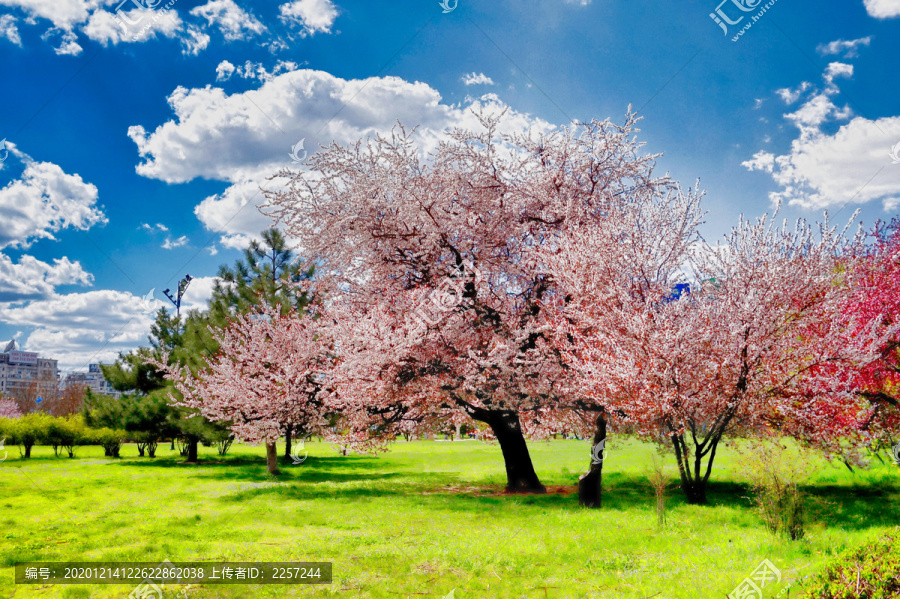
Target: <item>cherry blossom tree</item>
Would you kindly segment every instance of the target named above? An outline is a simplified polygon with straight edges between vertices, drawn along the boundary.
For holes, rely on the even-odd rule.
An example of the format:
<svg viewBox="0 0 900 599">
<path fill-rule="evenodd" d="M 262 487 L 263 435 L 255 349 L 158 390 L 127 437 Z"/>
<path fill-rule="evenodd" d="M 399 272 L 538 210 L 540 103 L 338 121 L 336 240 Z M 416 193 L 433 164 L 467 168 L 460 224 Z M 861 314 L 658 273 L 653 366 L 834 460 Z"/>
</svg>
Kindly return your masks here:
<svg viewBox="0 0 900 599">
<path fill-rule="evenodd" d="M 886 335 L 874 319 L 850 315 L 840 309 L 853 290 L 853 278 L 846 268 L 847 250 L 855 244 L 825 223 L 815 235 L 812 227 L 800 220 L 794 229 L 776 227 L 766 216 L 752 223 L 742 219 L 722 245 L 711 247 L 701 244 L 692 252 L 686 268 L 693 285 L 677 299 L 671 292 L 678 279 L 674 262 L 646 260 L 647 267 L 666 265 L 652 277 L 635 280 L 634 286 L 607 286 L 598 274 L 618 263 L 588 244 L 569 243 L 553 268 L 555 278 L 574 300 L 561 307 L 557 343 L 578 375 L 578 382 L 594 400 L 622 413 L 648 437 L 663 435 L 674 449 L 684 492 L 690 502 L 703 503 L 718 447 L 726 435 L 768 428 L 833 447 L 841 436 L 853 433 L 862 405 L 843 377 L 832 376 L 818 368 L 823 365 L 861 365 L 874 359 Z M 850 340 L 844 333 L 848 327 L 858 333 Z"/>
<path fill-rule="evenodd" d="M 298 423 L 309 433 L 320 431 L 326 424 L 326 393 L 323 380 L 332 367 L 333 356 L 326 329 L 317 322 L 315 311 L 301 315 L 295 309 L 283 310 L 279 307 L 264 306 L 257 311 L 234 317 L 223 330 L 210 329 L 220 351 L 195 373 L 187 366 L 169 367 L 163 359 L 157 365 L 174 384 L 182 399 L 170 398 L 178 404 L 197 409 L 206 418 L 215 422 L 230 422 L 235 437 L 251 443 L 265 443 L 267 455 L 267 471 L 271 474 L 278 474 L 276 442 L 285 432 L 285 423 Z"/>
<path fill-rule="evenodd" d="M 23 415 L 22 414 L 17 403 L 13 400 L 0 398 L 0 418 L 17 418 Z"/>
<path fill-rule="evenodd" d="M 509 492 L 544 491 L 528 453 L 524 435 L 539 437 L 562 430 L 573 400 L 560 384 L 569 374 L 558 350 L 548 340 L 548 323 L 542 311 L 543 298 L 554 291 L 548 277 L 538 267 L 533 249 L 549 243 L 573 226 L 589 230 L 609 226 L 610 214 L 680 193 L 673 181 L 653 174 L 654 155 L 643 155 L 635 136 L 636 116 L 631 112 L 620 127 L 605 120 L 546 134 L 502 134 L 503 116 L 479 114 L 480 131 L 452 130 L 430 156 L 422 156 L 415 133 L 399 127 L 392 134 L 348 147 L 332 145 L 311 158 L 309 173 L 281 172 L 275 176 L 288 179 L 285 190 L 268 192 L 266 212 L 317 262 L 319 277 L 332 277 L 350 316 L 341 342 L 342 364 L 335 376 L 359 444 L 376 432 L 388 438 L 404 420 L 429 426 L 454 410 L 488 425 L 499 443 L 506 465 Z"/>
</svg>

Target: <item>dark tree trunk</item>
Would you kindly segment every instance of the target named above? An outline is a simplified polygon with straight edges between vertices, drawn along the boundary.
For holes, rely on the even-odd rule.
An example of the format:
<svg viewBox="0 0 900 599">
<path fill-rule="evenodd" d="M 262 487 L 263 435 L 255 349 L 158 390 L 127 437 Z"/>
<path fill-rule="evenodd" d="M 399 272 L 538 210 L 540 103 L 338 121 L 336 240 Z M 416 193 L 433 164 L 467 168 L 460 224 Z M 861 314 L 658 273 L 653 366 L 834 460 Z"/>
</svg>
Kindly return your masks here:
<svg viewBox="0 0 900 599">
<path fill-rule="evenodd" d="M 145 444 L 143 443 L 138 443 L 137 442 L 136 447 L 139 453 L 139 457 L 144 457 L 145 455 Z"/>
<path fill-rule="evenodd" d="M 597 418 L 591 454 L 591 464 L 588 472 L 580 477 L 578 487 L 579 501 L 581 505 L 591 508 L 602 508 L 602 476 L 603 462 L 607 432 L 607 422 L 605 410 L 601 410 Z"/>
<path fill-rule="evenodd" d="M 513 493 L 546 493 L 546 489 L 541 483 L 534 470 L 533 466 L 517 413 L 512 411 L 496 411 L 485 411 L 483 421 L 490 426 L 500 445 L 504 458 L 507 476 L 507 491 Z"/>
<path fill-rule="evenodd" d="M 292 441 L 293 425 L 289 425 L 286 427 L 285 438 L 285 450 L 284 457 L 290 459 L 291 457 Z"/>
<path fill-rule="evenodd" d="M 32 445 L 28 444 L 24 444 L 24 458 L 28 459 L 29 458 L 31 457 L 31 453 Z"/>
<path fill-rule="evenodd" d="M 277 447 L 275 442 L 266 444 L 267 473 L 273 475 L 278 475 L 279 473 L 277 462 Z"/>
<path fill-rule="evenodd" d="M 188 449 L 187 462 L 198 462 L 198 439 L 194 438 L 188 439 Z"/>
<path fill-rule="evenodd" d="M 692 453 L 685 440 L 685 435 L 672 435 L 672 439 L 675 450 L 680 476 L 682 483 L 681 487 L 689 504 L 705 505 L 707 501 L 706 493 L 707 483 L 710 476 L 716 453 L 718 443 L 721 439 L 721 432 L 715 431 L 709 435 L 709 439 L 700 445 L 695 445 Z M 707 461 L 704 469 L 703 461 L 705 457 Z"/>
<path fill-rule="evenodd" d="M 147 444 L 147 448 L 148 456 L 151 458 L 155 458 L 155 454 L 157 449 L 157 442 L 152 442 Z"/>
</svg>

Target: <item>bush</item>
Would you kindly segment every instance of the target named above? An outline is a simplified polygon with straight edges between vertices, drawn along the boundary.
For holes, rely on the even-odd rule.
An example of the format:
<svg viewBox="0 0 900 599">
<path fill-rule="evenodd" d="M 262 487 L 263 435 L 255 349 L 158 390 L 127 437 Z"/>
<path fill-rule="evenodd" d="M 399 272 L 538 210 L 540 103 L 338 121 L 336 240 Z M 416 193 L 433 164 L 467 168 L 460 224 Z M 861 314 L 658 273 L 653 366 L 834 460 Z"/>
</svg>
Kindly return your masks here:
<svg viewBox="0 0 900 599">
<path fill-rule="evenodd" d="M 98 429 L 86 429 L 84 438 L 85 444 L 100 445 L 104 448 L 106 457 L 120 457 L 120 448 L 127 435 L 125 431 L 106 428 Z"/>
<path fill-rule="evenodd" d="M 43 443 L 51 423 L 54 419 L 49 415 L 42 413 L 31 413 L 16 419 L 4 420 L 4 433 L 9 443 L 20 446 L 20 453 L 22 457 L 27 459 L 31 457 L 31 450 L 34 445 Z"/>
<path fill-rule="evenodd" d="M 813 579 L 812 588 L 803 595 L 803 599 L 886 599 L 900 597 L 900 554 L 895 550 L 900 539 L 900 527 L 874 542 L 847 551 L 830 561 L 821 572 Z"/>
<path fill-rule="evenodd" d="M 750 480 L 750 486 L 755 495 L 754 499 L 767 526 L 773 534 L 786 536 L 792 540 L 798 540 L 805 535 L 805 508 L 802 494 L 798 484 L 809 476 L 809 460 L 776 441 L 758 441 L 750 444 L 749 448 L 742 452 L 744 456 L 743 462 L 745 473 Z"/>
<path fill-rule="evenodd" d="M 75 458 L 75 446 L 83 444 L 89 444 L 90 439 L 86 432 L 83 418 L 79 416 L 63 417 L 51 418 L 47 424 L 42 442 L 52 446 L 55 454 L 59 458 L 61 448 L 65 450 L 70 458 Z"/>
</svg>

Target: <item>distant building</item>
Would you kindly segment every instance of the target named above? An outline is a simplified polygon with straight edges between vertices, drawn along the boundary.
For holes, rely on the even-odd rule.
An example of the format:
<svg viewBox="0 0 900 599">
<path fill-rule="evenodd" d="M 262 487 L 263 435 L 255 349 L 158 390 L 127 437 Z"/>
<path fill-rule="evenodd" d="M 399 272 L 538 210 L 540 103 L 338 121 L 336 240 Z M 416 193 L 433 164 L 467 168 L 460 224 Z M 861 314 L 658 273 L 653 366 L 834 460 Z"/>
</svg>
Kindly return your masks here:
<svg viewBox="0 0 900 599">
<path fill-rule="evenodd" d="M 51 395 L 57 391 L 59 384 L 58 360 L 41 358 L 38 353 L 20 351 L 14 340 L 8 343 L 0 356 L 0 392 L 7 396 L 24 395 L 31 389 L 41 395 Z"/>
<path fill-rule="evenodd" d="M 117 398 L 121 398 L 122 392 L 117 391 L 111 387 L 108 381 L 104 378 L 99 364 L 90 364 L 87 373 L 79 372 L 68 374 L 64 380 L 63 387 L 67 387 L 77 385 L 89 388 L 93 393 L 111 396 Z"/>
</svg>

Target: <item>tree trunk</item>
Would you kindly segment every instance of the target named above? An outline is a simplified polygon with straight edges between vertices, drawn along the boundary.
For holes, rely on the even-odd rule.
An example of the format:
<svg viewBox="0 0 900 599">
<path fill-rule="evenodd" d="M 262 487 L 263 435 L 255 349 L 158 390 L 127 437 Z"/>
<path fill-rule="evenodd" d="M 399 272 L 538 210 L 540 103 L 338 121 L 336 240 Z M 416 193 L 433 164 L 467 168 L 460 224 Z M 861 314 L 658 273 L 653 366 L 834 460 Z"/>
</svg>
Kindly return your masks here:
<svg viewBox="0 0 900 599">
<path fill-rule="evenodd" d="M 32 445 L 28 444 L 24 444 L 24 458 L 28 459 L 29 458 L 31 457 L 31 453 Z"/>
<path fill-rule="evenodd" d="M 523 435 L 519 418 L 516 412 L 510 411 L 488 411 L 484 421 L 490 426 L 500 445 L 505 463 L 507 478 L 507 491 L 513 493 L 546 493 L 546 488 L 541 483 L 534 470 L 531 458 Z"/>
<path fill-rule="evenodd" d="M 273 475 L 278 475 L 279 473 L 277 462 L 277 447 L 275 442 L 271 442 L 266 444 L 267 473 Z"/>
<path fill-rule="evenodd" d="M 596 426 L 593 441 L 589 471 L 579 478 L 578 492 L 580 505 L 591 508 L 602 508 L 602 474 L 605 446 L 607 435 L 607 422 L 605 410 L 601 409 L 596 421 Z"/>
<path fill-rule="evenodd" d="M 705 505 L 707 501 L 706 492 L 707 483 L 710 476 L 716 453 L 717 445 L 721 438 L 721 432 L 716 432 L 705 444 L 693 447 L 693 454 L 688 448 L 684 435 L 672 435 L 672 439 L 675 450 L 683 491 L 689 504 Z M 707 458 L 704 475 L 703 458 Z M 693 458 L 693 472 L 690 464 Z"/>
<path fill-rule="evenodd" d="M 151 458 L 155 458 L 155 455 L 157 447 L 157 442 L 152 442 L 147 444 L 147 448 L 148 456 Z"/>
<path fill-rule="evenodd" d="M 198 440 L 195 438 L 191 438 L 188 442 L 188 451 L 187 462 L 198 462 Z"/>
<path fill-rule="evenodd" d="M 292 439 L 293 425 L 289 425 L 286 427 L 285 438 L 285 450 L 284 457 L 290 459 L 291 457 L 291 449 Z"/>
</svg>

